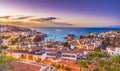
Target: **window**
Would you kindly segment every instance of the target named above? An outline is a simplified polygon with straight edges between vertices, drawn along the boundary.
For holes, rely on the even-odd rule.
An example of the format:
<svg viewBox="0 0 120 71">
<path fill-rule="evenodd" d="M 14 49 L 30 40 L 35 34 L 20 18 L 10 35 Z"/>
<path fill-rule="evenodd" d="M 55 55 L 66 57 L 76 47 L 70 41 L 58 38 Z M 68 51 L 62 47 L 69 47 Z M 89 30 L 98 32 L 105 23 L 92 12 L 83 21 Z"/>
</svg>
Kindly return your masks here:
<svg viewBox="0 0 120 71">
<path fill-rule="evenodd" d="M 47 55 L 54 56 L 56 56 L 56 53 L 47 53 Z"/>
<path fill-rule="evenodd" d="M 61 56 L 66 57 L 70 57 L 75 58 L 75 55 L 70 55 L 64 54 Z"/>
</svg>

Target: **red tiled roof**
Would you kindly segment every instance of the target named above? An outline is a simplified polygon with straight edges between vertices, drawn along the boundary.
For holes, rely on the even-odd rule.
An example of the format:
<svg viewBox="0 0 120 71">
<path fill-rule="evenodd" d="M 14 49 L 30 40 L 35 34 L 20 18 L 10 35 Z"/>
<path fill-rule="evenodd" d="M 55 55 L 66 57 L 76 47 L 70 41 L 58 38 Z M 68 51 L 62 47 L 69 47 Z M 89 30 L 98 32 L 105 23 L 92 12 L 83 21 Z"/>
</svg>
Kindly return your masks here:
<svg viewBox="0 0 120 71">
<path fill-rule="evenodd" d="M 79 65 L 76 64 L 76 60 L 63 59 L 59 58 L 47 58 L 43 61 L 46 63 L 50 62 L 48 63 L 50 64 L 55 61 L 56 61 L 56 64 L 67 66 L 68 66 L 75 69 L 79 69 Z M 73 71 L 74 71 L 74 70 L 73 69 Z"/>
<path fill-rule="evenodd" d="M 41 67 L 41 66 L 36 64 L 35 66 L 35 64 L 31 64 L 22 62 L 13 62 L 12 64 L 14 67 L 12 71 L 39 71 Z"/>
<path fill-rule="evenodd" d="M 92 71 L 96 66 L 96 64 L 95 63 L 91 63 L 88 67 L 89 71 Z"/>
<path fill-rule="evenodd" d="M 119 37 L 120 37 L 120 33 L 118 33 L 114 36 Z"/>
<path fill-rule="evenodd" d="M 0 46 L 4 46 L 6 45 L 0 44 Z"/>
<path fill-rule="evenodd" d="M 110 50 L 115 51 L 115 48 L 112 46 L 108 46 L 107 48 L 112 49 Z"/>
</svg>

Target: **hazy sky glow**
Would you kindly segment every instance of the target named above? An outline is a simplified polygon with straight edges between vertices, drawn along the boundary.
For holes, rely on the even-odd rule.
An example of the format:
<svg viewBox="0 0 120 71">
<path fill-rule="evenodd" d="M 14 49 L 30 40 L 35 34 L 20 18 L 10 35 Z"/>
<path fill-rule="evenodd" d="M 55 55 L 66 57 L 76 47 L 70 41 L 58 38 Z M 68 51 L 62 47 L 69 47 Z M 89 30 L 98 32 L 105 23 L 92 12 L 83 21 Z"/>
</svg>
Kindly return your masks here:
<svg viewBox="0 0 120 71">
<path fill-rule="evenodd" d="M 47 22 L 45 21 L 39 24 L 41 25 L 38 26 L 45 26 L 47 25 L 47 27 L 56 26 L 66 26 L 65 24 L 67 24 L 67 26 L 79 27 L 101 27 L 116 26 L 120 26 L 120 0 L 0 0 L 0 16 L 14 16 L 18 15 L 27 16 L 32 16 L 36 17 L 33 19 L 52 17 L 56 17 L 58 19 L 47 21 Z M 28 20 L 27 24 L 32 21 L 32 23 L 34 23 L 32 19 Z M 9 21 L 10 20 L 6 19 L 8 24 L 8 22 L 12 21 L 12 24 L 14 20 L 13 19 Z M 1 23 L 5 23 L 3 21 L 3 19 Z M 50 23 L 50 24 L 46 24 L 46 23 Z M 61 24 L 59 25 L 59 23 L 63 23 Z M 39 22 L 41 22 L 41 19 L 40 20 Z M 55 24 L 56 22 L 58 24 Z M 45 23 L 44 25 L 42 24 Z M 53 22 L 54 24 L 52 24 Z M 18 24 L 18 21 L 17 22 Z M 15 25 L 15 22 L 14 23 Z"/>
</svg>

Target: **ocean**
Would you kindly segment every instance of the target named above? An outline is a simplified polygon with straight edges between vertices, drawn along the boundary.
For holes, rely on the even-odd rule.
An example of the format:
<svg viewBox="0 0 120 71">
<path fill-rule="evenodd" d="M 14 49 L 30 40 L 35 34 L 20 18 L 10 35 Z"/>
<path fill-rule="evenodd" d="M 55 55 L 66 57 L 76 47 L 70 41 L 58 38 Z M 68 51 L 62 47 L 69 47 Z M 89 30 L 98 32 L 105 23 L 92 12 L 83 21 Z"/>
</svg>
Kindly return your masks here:
<svg viewBox="0 0 120 71">
<path fill-rule="evenodd" d="M 79 38 L 81 35 L 85 35 L 91 32 L 98 33 L 104 32 L 112 30 L 115 31 L 120 30 L 120 28 L 78 28 L 74 27 L 76 28 L 72 27 L 74 28 L 69 27 L 71 28 L 65 27 L 38 27 L 34 28 L 31 29 L 33 29 L 43 33 L 47 35 L 47 38 L 46 36 L 45 41 L 49 41 L 50 39 L 54 39 L 54 41 L 59 41 L 64 42 L 67 40 L 63 38 L 69 34 L 74 34 L 75 36 L 75 38 Z"/>
</svg>

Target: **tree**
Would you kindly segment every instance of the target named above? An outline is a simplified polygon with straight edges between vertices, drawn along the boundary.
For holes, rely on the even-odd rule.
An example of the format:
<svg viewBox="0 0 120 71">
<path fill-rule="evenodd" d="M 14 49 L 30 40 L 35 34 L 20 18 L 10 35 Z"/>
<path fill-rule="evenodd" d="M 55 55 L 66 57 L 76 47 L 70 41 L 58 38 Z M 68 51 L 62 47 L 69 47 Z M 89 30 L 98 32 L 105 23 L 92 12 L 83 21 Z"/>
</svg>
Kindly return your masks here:
<svg viewBox="0 0 120 71">
<path fill-rule="evenodd" d="M 116 55 L 111 58 L 111 59 L 115 64 L 119 64 L 120 66 L 120 55 Z"/>
<path fill-rule="evenodd" d="M 81 59 L 77 61 L 78 66 L 79 64 L 80 69 L 78 70 L 82 71 L 82 66 L 84 68 L 88 68 L 88 63 L 90 63 L 86 60 L 83 60 Z"/>
<path fill-rule="evenodd" d="M 67 71 L 71 71 L 72 69 L 70 67 L 66 66 L 64 69 Z"/>
<path fill-rule="evenodd" d="M 62 66 L 58 64 L 57 64 L 54 62 L 52 62 L 51 65 L 52 66 L 56 68 L 57 69 L 63 68 L 62 67 Z"/>
<path fill-rule="evenodd" d="M 66 42 L 65 42 L 62 44 L 66 47 L 68 47 L 70 45 Z"/>
<path fill-rule="evenodd" d="M 110 38 L 104 38 L 102 42 L 102 45 L 100 45 L 104 48 L 102 49 L 106 49 L 107 46 L 111 45 L 110 42 Z"/>
<path fill-rule="evenodd" d="M 9 47 L 7 46 L 1 46 L 0 49 L 7 49 Z"/>
<path fill-rule="evenodd" d="M 10 57 L 0 54 L 0 71 L 8 71 L 14 68 L 13 67 L 11 64 L 12 61 L 15 61 L 15 59 L 11 57 Z"/>
<path fill-rule="evenodd" d="M 58 65 L 54 62 L 52 62 L 51 65 L 52 66 L 56 68 L 56 65 Z"/>
<path fill-rule="evenodd" d="M 80 71 L 81 71 L 81 67 L 85 67 L 84 68 L 86 67 L 86 69 L 88 64 L 89 66 L 89 62 L 93 63 L 94 65 L 93 71 L 120 71 L 120 55 L 111 56 L 104 54 L 100 53 L 97 49 L 96 51 L 93 52 L 95 53 L 88 54 L 88 59 L 86 60 L 80 60 L 76 63 L 78 63 L 80 67 Z M 103 59 L 104 58 L 106 59 Z M 88 62 L 87 63 L 87 61 L 88 61 Z"/>
<path fill-rule="evenodd" d="M 22 41 L 23 40 L 19 37 L 15 38 L 14 38 L 9 41 L 9 44 L 13 44 L 11 45 L 18 43 Z"/>
</svg>

